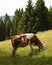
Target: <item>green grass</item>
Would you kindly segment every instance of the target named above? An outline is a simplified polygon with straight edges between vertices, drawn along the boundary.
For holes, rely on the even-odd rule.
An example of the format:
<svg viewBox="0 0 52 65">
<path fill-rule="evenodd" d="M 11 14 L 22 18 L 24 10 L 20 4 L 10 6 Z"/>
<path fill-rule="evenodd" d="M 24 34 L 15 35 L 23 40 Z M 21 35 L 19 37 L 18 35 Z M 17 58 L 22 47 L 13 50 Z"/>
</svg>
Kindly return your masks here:
<svg viewBox="0 0 52 65">
<path fill-rule="evenodd" d="M 34 50 L 31 52 L 29 45 L 25 47 L 21 48 L 22 47 L 18 48 L 18 49 L 16 53 L 17 53 L 17 56 L 14 58 L 11 57 L 12 46 L 11 45 L 11 40 L 7 40 L 2 42 L 0 42 L 0 65 L 52 65 L 52 30 L 48 30 L 50 31 L 40 32 L 39 32 L 36 34 L 41 41 L 41 43 L 42 41 L 45 47 L 45 50 L 39 53 L 38 51 L 38 47 L 34 46 L 33 47 Z"/>
</svg>

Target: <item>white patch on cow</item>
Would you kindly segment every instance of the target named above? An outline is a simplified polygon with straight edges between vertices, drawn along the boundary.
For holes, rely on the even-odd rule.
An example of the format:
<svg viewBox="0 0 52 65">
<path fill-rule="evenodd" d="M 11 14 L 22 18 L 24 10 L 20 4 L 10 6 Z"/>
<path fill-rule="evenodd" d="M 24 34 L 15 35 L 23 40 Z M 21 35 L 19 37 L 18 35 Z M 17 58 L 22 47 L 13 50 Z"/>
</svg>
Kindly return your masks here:
<svg viewBox="0 0 52 65">
<path fill-rule="evenodd" d="M 32 33 L 26 33 L 21 35 L 26 35 L 27 38 L 30 39 L 35 35 Z"/>
<path fill-rule="evenodd" d="M 24 41 L 24 38 L 22 37 L 21 41 Z"/>
</svg>

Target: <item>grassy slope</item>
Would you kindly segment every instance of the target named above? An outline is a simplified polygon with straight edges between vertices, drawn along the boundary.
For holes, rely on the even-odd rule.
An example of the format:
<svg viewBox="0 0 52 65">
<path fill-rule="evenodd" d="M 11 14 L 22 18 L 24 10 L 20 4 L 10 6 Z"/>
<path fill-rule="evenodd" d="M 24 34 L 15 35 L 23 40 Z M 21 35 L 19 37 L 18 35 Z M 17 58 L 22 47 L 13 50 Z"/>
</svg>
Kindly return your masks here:
<svg viewBox="0 0 52 65">
<path fill-rule="evenodd" d="M 44 43 L 45 49 L 45 50 L 39 53 L 38 54 L 38 49 L 35 45 L 33 48 L 34 50 L 31 52 L 29 45 L 25 47 L 21 48 L 20 47 L 17 51 L 17 55 L 16 58 L 12 58 L 11 55 L 11 50 L 12 46 L 11 45 L 11 41 L 9 40 L 1 42 L 0 43 L 0 65 L 52 65 L 52 30 L 48 30 L 50 31 L 40 32 L 36 34 L 41 41 L 42 42 Z"/>
</svg>

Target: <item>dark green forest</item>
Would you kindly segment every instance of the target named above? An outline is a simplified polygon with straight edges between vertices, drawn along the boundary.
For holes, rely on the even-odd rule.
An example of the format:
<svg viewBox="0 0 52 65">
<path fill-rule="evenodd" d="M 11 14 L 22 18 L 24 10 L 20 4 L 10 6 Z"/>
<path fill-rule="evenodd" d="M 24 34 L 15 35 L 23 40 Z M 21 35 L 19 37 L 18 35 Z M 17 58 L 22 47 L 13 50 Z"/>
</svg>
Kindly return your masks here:
<svg viewBox="0 0 52 65">
<path fill-rule="evenodd" d="M 4 22 L 1 17 L 0 19 L 0 41 L 8 39 L 10 39 L 12 35 L 20 34 L 25 33 L 37 33 L 39 31 L 43 31 L 47 30 L 52 29 L 52 7 L 50 6 L 49 10 L 45 5 L 45 4 L 44 0 L 37 0 L 36 4 L 33 3 L 32 0 L 28 0 L 27 3 L 27 4 L 24 12 L 23 8 L 19 9 L 21 8 L 15 10 L 13 20 L 11 21 L 9 16 L 6 12 L 5 17 Z"/>
</svg>

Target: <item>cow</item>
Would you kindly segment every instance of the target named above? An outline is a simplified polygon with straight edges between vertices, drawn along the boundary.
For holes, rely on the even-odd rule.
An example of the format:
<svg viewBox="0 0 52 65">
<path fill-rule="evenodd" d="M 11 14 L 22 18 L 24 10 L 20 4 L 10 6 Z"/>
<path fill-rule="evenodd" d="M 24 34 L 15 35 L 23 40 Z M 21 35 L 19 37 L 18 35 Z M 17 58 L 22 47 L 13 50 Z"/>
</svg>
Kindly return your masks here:
<svg viewBox="0 0 52 65">
<path fill-rule="evenodd" d="M 16 35 L 15 35 L 11 37 L 12 47 L 12 56 L 16 56 L 15 55 L 17 48 L 22 47 L 24 47 L 28 45 L 29 43 L 31 50 L 33 50 L 32 45 L 34 45 L 38 46 L 40 52 L 42 48 L 43 50 L 44 47 L 42 42 L 41 44 L 41 42 L 35 34 L 31 33 L 24 33 L 26 34 Z"/>
</svg>

